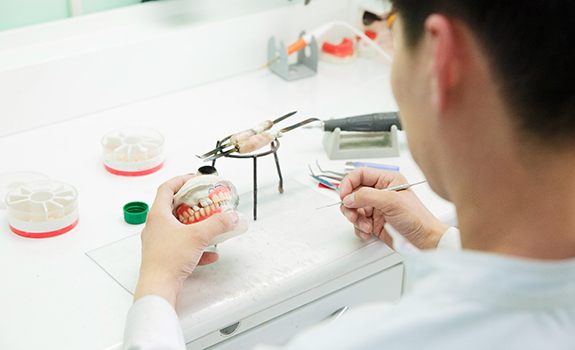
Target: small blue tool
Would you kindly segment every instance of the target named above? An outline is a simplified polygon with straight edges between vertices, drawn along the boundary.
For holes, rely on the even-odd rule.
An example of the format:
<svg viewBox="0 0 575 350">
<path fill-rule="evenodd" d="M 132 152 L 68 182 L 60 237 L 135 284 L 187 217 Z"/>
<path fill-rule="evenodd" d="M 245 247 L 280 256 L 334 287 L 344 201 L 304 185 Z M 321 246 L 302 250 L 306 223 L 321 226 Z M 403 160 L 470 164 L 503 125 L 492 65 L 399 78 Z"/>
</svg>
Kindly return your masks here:
<svg viewBox="0 0 575 350">
<path fill-rule="evenodd" d="M 396 171 L 396 172 L 400 170 L 399 166 L 384 164 L 377 163 L 363 162 L 353 161 L 349 161 L 345 163 L 345 168 L 346 172 L 353 170 L 356 168 L 363 167 L 373 168 L 378 169 L 392 171 Z"/>
<path fill-rule="evenodd" d="M 325 180 L 318 176 L 310 174 L 310 176 L 320 183 L 329 188 L 337 192 L 339 192 L 339 188 L 334 184 L 329 181 Z"/>
</svg>

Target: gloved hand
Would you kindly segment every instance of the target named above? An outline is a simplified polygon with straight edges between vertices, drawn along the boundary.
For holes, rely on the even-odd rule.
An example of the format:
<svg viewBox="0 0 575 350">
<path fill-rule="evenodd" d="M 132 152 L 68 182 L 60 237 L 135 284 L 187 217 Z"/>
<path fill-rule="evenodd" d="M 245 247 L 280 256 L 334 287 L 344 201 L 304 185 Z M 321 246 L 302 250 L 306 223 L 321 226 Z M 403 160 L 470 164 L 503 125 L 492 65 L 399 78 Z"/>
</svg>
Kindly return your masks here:
<svg viewBox="0 0 575 350">
<path fill-rule="evenodd" d="M 407 180 L 400 173 L 390 172 L 369 168 L 358 168 L 347 175 L 342 181 L 340 188 L 340 196 L 343 202 L 340 210 L 354 226 L 356 235 L 363 240 L 367 240 L 373 235 L 384 241 L 387 245 L 392 246 L 392 239 L 384 227 L 385 223 L 389 223 L 412 244 L 418 248 L 423 249 L 435 248 L 442 235 L 450 227 L 441 222 L 430 212 L 410 189 L 399 191 L 382 191 L 387 187 L 405 184 Z"/>
<path fill-rule="evenodd" d="M 203 252 L 212 239 L 218 235 L 231 230 L 235 227 L 238 221 L 237 213 L 233 212 L 214 215 L 204 221 L 191 225 L 185 225 L 179 222 L 172 212 L 172 203 L 174 195 L 192 175 L 187 175 L 174 178 L 159 187 L 155 201 L 148 215 L 146 225 L 141 235 L 142 243 L 142 259 L 140 269 L 140 275 L 134 296 L 135 300 L 146 295 L 157 295 L 164 298 L 174 306 L 178 295 L 184 282 L 198 265 L 203 265 L 215 262 L 218 257 L 216 252 Z"/>
</svg>

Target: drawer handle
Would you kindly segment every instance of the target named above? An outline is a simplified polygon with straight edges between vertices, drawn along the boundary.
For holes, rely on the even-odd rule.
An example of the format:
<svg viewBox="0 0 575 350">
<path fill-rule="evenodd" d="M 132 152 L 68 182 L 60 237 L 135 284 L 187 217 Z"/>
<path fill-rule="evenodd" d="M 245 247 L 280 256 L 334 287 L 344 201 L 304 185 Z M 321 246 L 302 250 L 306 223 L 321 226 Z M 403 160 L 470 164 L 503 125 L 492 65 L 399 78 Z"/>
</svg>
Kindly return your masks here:
<svg viewBox="0 0 575 350">
<path fill-rule="evenodd" d="M 229 336 L 232 335 L 238 328 L 240 323 L 238 320 L 238 322 L 223 328 L 219 331 L 221 335 L 225 336 Z"/>
<path fill-rule="evenodd" d="M 329 320 L 329 322 L 334 322 L 338 320 L 349 308 L 347 306 L 343 306 L 335 311 L 329 316 L 328 316 L 327 320 Z"/>
</svg>

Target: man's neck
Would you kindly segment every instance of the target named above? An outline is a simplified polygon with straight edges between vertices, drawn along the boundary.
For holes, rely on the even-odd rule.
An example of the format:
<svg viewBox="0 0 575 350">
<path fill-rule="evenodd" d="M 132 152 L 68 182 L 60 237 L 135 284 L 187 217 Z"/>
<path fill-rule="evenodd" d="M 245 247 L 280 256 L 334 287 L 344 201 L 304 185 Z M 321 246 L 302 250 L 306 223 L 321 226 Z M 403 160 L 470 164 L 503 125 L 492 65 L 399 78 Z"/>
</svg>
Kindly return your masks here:
<svg viewBox="0 0 575 350">
<path fill-rule="evenodd" d="M 465 249 L 471 249 L 536 259 L 558 259 L 575 258 L 575 175 L 575 158 L 572 154 L 562 157 L 551 154 L 548 159 L 540 158 L 528 167 L 523 159 L 523 166 L 513 168 L 513 165 L 494 173 L 487 171 L 474 178 L 482 177 L 483 181 L 468 182 L 468 189 L 459 191 L 454 201 L 458 209 L 458 216 L 462 237 L 462 244 Z"/>
</svg>

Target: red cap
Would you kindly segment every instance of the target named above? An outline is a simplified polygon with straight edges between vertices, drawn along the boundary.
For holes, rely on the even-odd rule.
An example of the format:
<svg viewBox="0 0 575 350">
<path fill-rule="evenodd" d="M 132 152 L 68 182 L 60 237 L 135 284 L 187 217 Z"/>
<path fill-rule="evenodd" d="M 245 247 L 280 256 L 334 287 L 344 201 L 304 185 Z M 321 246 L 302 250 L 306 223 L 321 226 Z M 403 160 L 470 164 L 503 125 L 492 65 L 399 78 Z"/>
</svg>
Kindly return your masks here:
<svg viewBox="0 0 575 350">
<path fill-rule="evenodd" d="M 329 54 L 339 57 L 345 57 L 352 56 L 354 52 L 353 41 L 348 38 L 344 38 L 340 44 L 336 45 L 326 42 L 323 43 L 322 47 L 322 51 Z"/>
<path fill-rule="evenodd" d="M 371 39 L 371 40 L 375 40 L 377 37 L 377 32 L 370 30 L 366 30 L 365 33 L 365 35 Z"/>
</svg>

